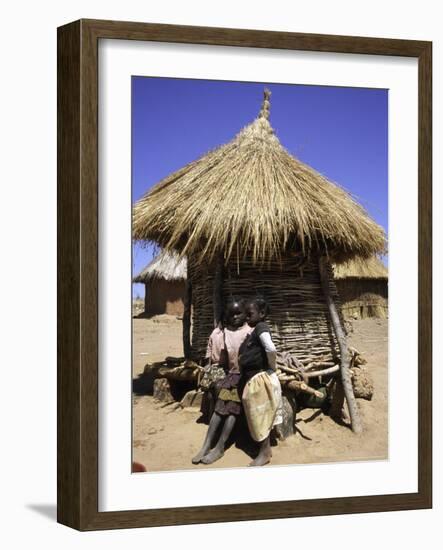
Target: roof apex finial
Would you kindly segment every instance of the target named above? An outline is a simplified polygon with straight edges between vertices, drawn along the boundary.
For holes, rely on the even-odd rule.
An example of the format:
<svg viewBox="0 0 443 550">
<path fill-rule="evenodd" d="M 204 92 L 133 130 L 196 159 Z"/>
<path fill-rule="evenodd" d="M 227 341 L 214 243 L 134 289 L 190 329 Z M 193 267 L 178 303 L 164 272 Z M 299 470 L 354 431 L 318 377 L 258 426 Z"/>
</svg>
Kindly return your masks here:
<svg viewBox="0 0 443 550">
<path fill-rule="evenodd" d="M 269 119 L 270 109 L 270 101 L 271 91 L 265 87 L 264 92 L 264 97 L 261 109 L 259 114 L 259 118 L 262 118 Z"/>
</svg>

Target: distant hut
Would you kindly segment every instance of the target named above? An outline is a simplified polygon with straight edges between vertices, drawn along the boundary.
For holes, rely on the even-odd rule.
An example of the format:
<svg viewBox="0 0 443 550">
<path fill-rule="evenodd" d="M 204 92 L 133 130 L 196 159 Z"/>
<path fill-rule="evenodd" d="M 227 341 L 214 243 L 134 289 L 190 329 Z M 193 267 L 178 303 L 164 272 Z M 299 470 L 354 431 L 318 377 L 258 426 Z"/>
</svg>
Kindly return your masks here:
<svg viewBox="0 0 443 550">
<path fill-rule="evenodd" d="M 186 260 L 181 258 L 176 254 L 163 251 L 152 260 L 132 281 L 136 283 L 143 283 L 145 286 L 145 315 L 150 316 L 161 314 L 166 314 L 179 316 L 183 315 L 184 307 L 185 283 L 187 275 Z"/>
<path fill-rule="evenodd" d="M 230 142 L 214 150 L 165 178 L 135 204 L 133 212 L 133 239 L 153 241 L 188 258 L 188 275 L 184 319 L 184 347 L 186 355 L 197 359 L 203 355 L 210 332 L 220 320 L 224 302 L 232 295 L 251 297 L 259 293 L 265 296 L 270 304 L 271 312 L 268 318 L 278 351 L 288 351 L 304 365 L 324 365 L 338 363 L 354 431 L 362 431 L 349 374 L 349 356 L 339 310 L 336 305 L 337 293 L 332 274 L 331 261 L 341 262 L 356 256 L 369 257 L 385 250 L 385 233 L 348 193 L 291 155 L 279 142 L 269 122 L 270 94 L 267 90 L 259 116 Z M 190 307 L 192 302 L 192 340 L 188 338 Z"/>
<path fill-rule="evenodd" d="M 341 303 L 342 312 L 345 319 L 361 319 L 369 317 L 384 318 L 388 318 L 388 271 L 381 261 L 376 256 L 366 259 L 356 258 L 334 266 L 334 276 L 335 282 Z"/>
</svg>

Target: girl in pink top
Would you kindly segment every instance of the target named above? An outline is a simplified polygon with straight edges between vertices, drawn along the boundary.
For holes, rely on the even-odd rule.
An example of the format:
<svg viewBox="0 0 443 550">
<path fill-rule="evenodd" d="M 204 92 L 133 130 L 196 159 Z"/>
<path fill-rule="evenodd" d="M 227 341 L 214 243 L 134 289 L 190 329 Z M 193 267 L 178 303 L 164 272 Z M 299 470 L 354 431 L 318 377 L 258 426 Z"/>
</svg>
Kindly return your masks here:
<svg viewBox="0 0 443 550">
<path fill-rule="evenodd" d="M 241 401 L 237 387 L 240 381 L 240 373 L 238 355 L 240 346 L 252 330 L 246 322 L 245 300 L 233 298 L 227 305 L 225 312 L 225 325 L 223 329 L 215 328 L 209 339 L 206 357 L 213 363 L 219 363 L 226 371 L 225 378 L 216 383 L 216 392 L 218 396 L 215 407 L 202 448 L 192 460 L 194 464 L 201 462 L 205 464 L 211 464 L 223 456 L 225 444 L 234 427 L 237 418 L 241 412 Z M 210 450 L 215 434 L 222 422 L 223 427 L 219 438 L 214 448 Z"/>
</svg>

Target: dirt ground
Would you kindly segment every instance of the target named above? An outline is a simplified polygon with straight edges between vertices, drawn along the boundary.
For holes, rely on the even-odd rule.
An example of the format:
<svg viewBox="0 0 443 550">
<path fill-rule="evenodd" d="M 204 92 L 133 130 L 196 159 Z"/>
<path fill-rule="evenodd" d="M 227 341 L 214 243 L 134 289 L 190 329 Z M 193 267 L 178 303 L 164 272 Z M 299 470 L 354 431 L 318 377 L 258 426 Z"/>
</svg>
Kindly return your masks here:
<svg viewBox="0 0 443 550">
<path fill-rule="evenodd" d="M 146 363 L 165 359 L 168 355 L 183 356 L 181 340 L 182 322 L 173 316 L 162 315 L 151 319 L 133 318 L 134 352 L 133 374 L 134 378 L 133 411 L 133 460 L 141 463 L 150 471 L 158 471 L 211 468 L 243 467 L 249 465 L 254 448 L 233 442 L 220 460 L 211 465 L 192 465 L 191 459 L 200 447 L 208 426 L 200 421 L 201 414 L 197 408 L 175 409 L 173 405 L 156 402 L 151 395 L 144 394 L 143 380 L 140 376 Z M 371 401 L 358 399 L 364 425 L 363 434 L 357 436 L 348 428 L 337 423 L 317 409 L 305 409 L 297 414 L 297 434 L 277 443 L 272 449 L 273 455 L 271 465 L 306 463 L 343 462 L 353 460 L 384 459 L 388 458 L 388 368 L 388 320 L 366 319 L 352 322 L 353 331 L 349 336 L 349 344 L 359 350 L 367 361 L 366 367 L 371 371 L 374 382 L 374 395 Z"/>
</svg>

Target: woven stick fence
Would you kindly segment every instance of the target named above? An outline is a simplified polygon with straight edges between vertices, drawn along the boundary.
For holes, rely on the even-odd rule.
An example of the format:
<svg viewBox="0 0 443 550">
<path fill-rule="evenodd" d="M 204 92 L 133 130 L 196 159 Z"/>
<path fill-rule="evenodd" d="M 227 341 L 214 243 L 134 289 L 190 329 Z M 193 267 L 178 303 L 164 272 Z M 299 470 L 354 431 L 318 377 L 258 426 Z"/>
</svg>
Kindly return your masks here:
<svg viewBox="0 0 443 550">
<path fill-rule="evenodd" d="M 304 365 L 319 363 L 324 368 L 338 363 L 339 355 L 338 346 L 330 322 L 326 304 L 320 281 L 317 258 L 308 259 L 301 256 L 288 256 L 269 262 L 263 267 L 254 266 L 250 258 L 229 261 L 223 271 L 223 297 L 225 302 L 232 296 L 251 298 L 259 294 L 265 297 L 270 307 L 270 311 L 267 320 L 271 328 L 273 340 L 279 352 L 290 352 Z M 190 277 L 193 291 L 193 317 L 192 356 L 196 361 L 205 354 L 208 338 L 214 327 L 213 316 L 213 301 L 214 265 L 197 265 L 191 257 L 188 261 L 188 276 Z M 330 271 L 330 293 L 338 304 L 338 294 Z"/>
</svg>

